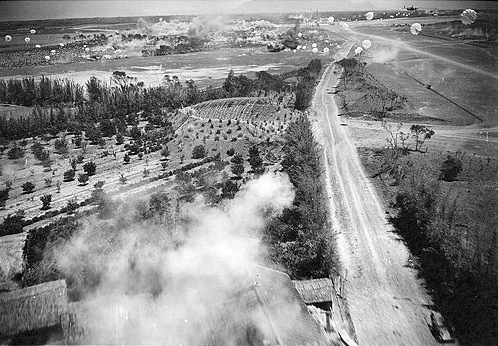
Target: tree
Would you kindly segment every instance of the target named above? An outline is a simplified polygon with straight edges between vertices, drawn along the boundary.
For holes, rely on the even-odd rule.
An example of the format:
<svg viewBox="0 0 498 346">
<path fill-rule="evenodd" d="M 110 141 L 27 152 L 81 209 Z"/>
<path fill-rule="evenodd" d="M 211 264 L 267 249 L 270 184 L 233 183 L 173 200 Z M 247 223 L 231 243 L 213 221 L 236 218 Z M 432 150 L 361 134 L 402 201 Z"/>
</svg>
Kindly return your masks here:
<svg viewBox="0 0 498 346">
<path fill-rule="evenodd" d="M 79 174 L 78 179 L 79 182 L 82 186 L 86 185 L 89 179 L 89 176 L 86 174 Z"/>
<path fill-rule="evenodd" d="M 263 159 L 260 157 L 260 153 L 258 147 L 254 144 L 249 150 L 249 156 L 248 161 L 254 173 L 258 175 L 263 173 L 264 169 L 263 163 Z"/>
<path fill-rule="evenodd" d="M 91 144 L 97 144 L 101 138 L 103 136 L 102 135 L 99 129 L 97 128 L 92 124 L 90 124 L 86 129 L 85 133 L 87 138 L 90 140 Z"/>
<path fill-rule="evenodd" d="M 63 175 L 64 181 L 70 181 L 74 180 L 75 176 L 75 171 L 72 169 L 65 171 Z"/>
<path fill-rule="evenodd" d="M 7 152 L 7 155 L 9 159 L 18 159 L 24 157 L 26 151 L 16 145 Z"/>
<path fill-rule="evenodd" d="M 138 140 L 141 136 L 141 130 L 137 127 L 139 126 L 133 126 L 130 130 L 130 137 L 131 137 L 136 140 L 137 138 Z"/>
<path fill-rule="evenodd" d="M 222 198 L 227 199 L 232 199 L 236 196 L 235 195 L 239 190 L 239 185 L 231 180 L 228 180 L 223 184 L 222 189 Z"/>
<path fill-rule="evenodd" d="M 91 162 L 88 162 L 83 165 L 83 169 L 85 173 L 89 176 L 91 176 L 95 175 L 96 171 L 96 165 L 93 161 L 89 161 Z"/>
<path fill-rule="evenodd" d="M 0 208 L 4 208 L 7 200 L 9 197 L 9 192 L 10 190 L 6 188 L 7 189 L 4 189 L 0 190 Z"/>
<path fill-rule="evenodd" d="M 244 162 L 243 158 L 241 154 L 237 153 L 238 154 L 235 154 L 231 161 L 232 164 L 231 169 L 232 173 L 236 175 L 239 180 L 244 172 Z"/>
<path fill-rule="evenodd" d="M 170 152 L 167 146 L 164 146 L 164 147 L 161 151 L 160 153 L 164 160 L 165 159 L 170 155 Z"/>
<path fill-rule="evenodd" d="M 33 192 L 35 188 L 35 184 L 29 181 L 27 182 L 26 182 L 21 186 L 24 193 L 27 194 L 31 193 Z"/>
<path fill-rule="evenodd" d="M 42 203 L 42 210 L 46 210 L 50 209 L 50 204 L 52 199 L 52 195 L 50 194 L 46 194 L 42 196 L 41 195 L 40 199 Z"/>
<path fill-rule="evenodd" d="M 119 179 L 120 183 L 124 185 L 125 184 L 127 183 L 127 179 L 122 172 L 121 174 L 120 172 L 120 177 Z"/>
<path fill-rule="evenodd" d="M 116 132 L 116 128 L 113 122 L 109 119 L 104 119 L 100 122 L 99 127 L 100 131 L 104 137 L 112 137 Z"/>
<path fill-rule="evenodd" d="M 130 160 L 130 158 L 128 154 L 125 154 L 123 159 L 125 164 L 129 164 Z"/>
<path fill-rule="evenodd" d="M 207 152 L 204 146 L 202 145 L 198 145 L 193 149 L 192 154 L 192 158 L 195 159 L 201 159 L 207 156 Z"/>
<path fill-rule="evenodd" d="M 20 210 L 14 214 L 10 214 L 6 217 L 4 219 L 2 224 L 0 224 L 0 236 L 3 236 L 13 234 L 21 233 L 24 225 L 24 211 Z"/>
<path fill-rule="evenodd" d="M 463 165 L 460 159 L 457 158 L 450 155 L 448 155 L 446 160 L 443 162 L 440 170 L 440 174 L 439 179 L 442 180 L 449 182 L 456 180 L 457 176 L 460 174 L 463 169 Z"/>
<path fill-rule="evenodd" d="M 430 139 L 435 133 L 433 130 L 428 128 L 428 127 L 421 125 L 417 125 L 413 124 L 410 128 L 412 135 L 415 139 L 416 143 L 415 144 L 415 151 L 421 151 L 421 149 L 426 140 Z"/>
<path fill-rule="evenodd" d="M 54 149 L 60 154 L 67 154 L 68 150 L 68 145 L 65 139 L 63 138 L 59 138 L 55 140 L 54 145 Z"/>
<path fill-rule="evenodd" d="M 122 145 L 124 142 L 124 138 L 122 134 L 120 133 L 119 132 L 116 136 L 116 144 L 118 145 Z"/>
</svg>

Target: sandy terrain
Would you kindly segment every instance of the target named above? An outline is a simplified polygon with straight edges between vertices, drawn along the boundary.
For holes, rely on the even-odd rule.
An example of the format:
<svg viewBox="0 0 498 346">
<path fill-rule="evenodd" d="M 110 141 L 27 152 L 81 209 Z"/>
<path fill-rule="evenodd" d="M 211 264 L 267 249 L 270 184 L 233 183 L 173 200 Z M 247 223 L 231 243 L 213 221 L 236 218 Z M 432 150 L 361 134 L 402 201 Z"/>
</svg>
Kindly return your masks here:
<svg viewBox="0 0 498 346">
<path fill-rule="evenodd" d="M 356 329 L 359 345 L 438 345 L 427 325 L 430 312 L 426 307 L 431 301 L 415 271 L 407 266 L 409 253 L 406 247 L 393 232 L 387 221 L 375 190 L 365 175 L 354 146 L 351 141 L 348 128 L 341 125 L 341 118 L 336 116 L 337 110 L 334 100 L 327 90 L 336 84 L 339 71 L 333 71 L 332 64 L 326 71 L 316 91 L 314 103 L 316 115 L 313 119 L 318 141 L 323 145 L 326 168 L 327 189 L 329 193 L 333 227 L 346 278 L 345 288 L 351 316 Z"/>
</svg>

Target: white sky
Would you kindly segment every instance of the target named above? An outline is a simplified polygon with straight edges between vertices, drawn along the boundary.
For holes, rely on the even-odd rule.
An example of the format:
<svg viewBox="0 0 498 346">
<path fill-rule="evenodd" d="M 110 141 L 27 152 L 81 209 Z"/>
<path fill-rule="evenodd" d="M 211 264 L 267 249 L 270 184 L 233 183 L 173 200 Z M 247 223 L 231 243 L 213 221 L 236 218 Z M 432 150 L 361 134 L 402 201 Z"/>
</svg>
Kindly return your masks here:
<svg viewBox="0 0 498 346">
<path fill-rule="evenodd" d="M 249 13 L 288 12 L 306 11 L 309 7 L 316 8 L 320 11 L 332 10 L 364 10 L 387 9 L 400 9 L 404 6 L 412 5 L 423 8 L 498 8 L 498 1 L 460 1 L 444 0 L 434 1 L 412 0 L 280 0 L 152 0 L 112 0 L 90 1 L 73 0 L 65 1 L 0 1 L 0 21 L 35 19 L 88 17 L 140 16 L 178 14 L 209 14 L 243 12 Z"/>
</svg>

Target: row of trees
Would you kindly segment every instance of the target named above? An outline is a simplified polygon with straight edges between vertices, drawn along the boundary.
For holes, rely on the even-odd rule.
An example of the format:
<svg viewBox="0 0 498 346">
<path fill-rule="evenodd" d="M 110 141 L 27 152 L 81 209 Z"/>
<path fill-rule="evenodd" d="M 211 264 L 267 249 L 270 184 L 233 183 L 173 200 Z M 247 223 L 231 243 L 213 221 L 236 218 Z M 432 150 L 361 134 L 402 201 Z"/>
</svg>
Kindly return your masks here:
<svg viewBox="0 0 498 346">
<path fill-rule="evenodd" d="M 313 135 L 310 122 L 304 116 L 289 125 L 286 135 L 284 148 L 283 171 L 287 173 L 296 190 L 293 206 L 284 210 L 282 215 L 274 219 L 266 228 L 263 239 L 269 250 L 270 259 L 285 266 L 293 278 L 302 279 L 325 277 L 329 276 L 334 265 L 334 256 L 328 215 L 328 211 L 322 174 L 323 170 L 317 143 Z"/>
<path fill-rule="evenodd" d="M 84 90 L 82 86 L 68 79 L 53 79 L 43 76 L 37 82 L 34 77 L 26 77 L 19 79 L 0 80 L 0 103 L 5 103 L 19 105 L 29 107 L 36 105 L 43 106 L 57 106 L 61 103 L 75 105 L 83 103 L 85 99 L 84 94 Z"/>
</svg>

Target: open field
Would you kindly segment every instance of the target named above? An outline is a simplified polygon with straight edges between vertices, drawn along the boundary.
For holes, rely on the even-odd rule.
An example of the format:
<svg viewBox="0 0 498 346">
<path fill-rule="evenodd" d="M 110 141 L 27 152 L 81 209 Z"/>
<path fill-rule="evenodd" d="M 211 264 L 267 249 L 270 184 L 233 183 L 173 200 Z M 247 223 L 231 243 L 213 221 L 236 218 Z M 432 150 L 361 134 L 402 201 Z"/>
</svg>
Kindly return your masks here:
<svg viewBox="0 0 498 346">
<path fill-rule="evenodd" d="M 386 20 L 368 25 L 364 23 L 351 23 L 347 30 L 338 27 L 330 28 L 360 45 L 363 39 L 371 39 L 372 46 L 361 59 L 368 64 L 369 70 L 389 87 L 408 95 L 413 107 L 419 114 L 433 117 L 461 125 L 476 122 L 475 118 L 468 116 L 470 114 L 433 92 L 436 91 L 491 125 L 496 125 L 498 104 L 498 76 L 496 72 L 496 47 L 484 48 L 478 47 L 461 42 L 450 42 L 435 38 L 411 34 L 408 27 L 402 32 L 391 27 Z M 404 18 L 401 23 L 410 24 L 417 20 Z M 430 85 L 430 90 L 423 86 Z M 431 22 L 435 19 L 427 19 Z"/>
</svg>

